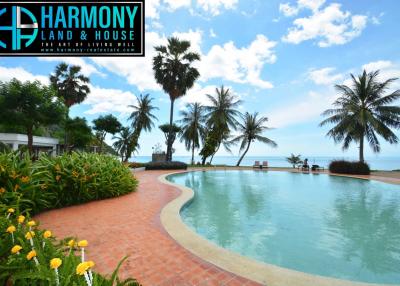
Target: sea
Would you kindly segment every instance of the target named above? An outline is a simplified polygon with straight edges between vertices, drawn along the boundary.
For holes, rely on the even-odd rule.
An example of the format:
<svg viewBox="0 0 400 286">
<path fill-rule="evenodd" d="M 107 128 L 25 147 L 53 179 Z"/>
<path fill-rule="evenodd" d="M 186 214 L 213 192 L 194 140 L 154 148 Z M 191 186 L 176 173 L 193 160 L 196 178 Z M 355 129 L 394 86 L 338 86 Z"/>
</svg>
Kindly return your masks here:
<svg viewBox="0 0 400 286">
<path fill-rule="evenodd" d="M 371 170 L 386 170 L 384 171 L 400 170 L 400 156 L 395 156 L 391 157 L 385 156 L 381 156 L 377 157 L 366 157 L 365 160 L 370 166 Z M 241 166 L 252 166 L 255 161 L 268 161 L 269 167 L 291 167 L 284 156 L 247 156 L 241 161 Z M 336 157 L 322 156 L 308 156 L 308 161 L 310 165 L 315 164 L 327 168 L 332 160 L 343 160 L 357 161 L 358 157 L 350 157 L 340 156 Z M 215 156 L 212 162 L 213 165 L 222 165 L 235 166 L 240 156 Z M 145 163 L 151 161 L 151 156 L 135 156 L 129 161 Z M 192 157 L 188 156 L 173 156 L 173 161 L 179 161 L 187 163 L 190 163 Z M 195 157 L 195 162 L 201 162 L 201 157 Z"/>
</svg>

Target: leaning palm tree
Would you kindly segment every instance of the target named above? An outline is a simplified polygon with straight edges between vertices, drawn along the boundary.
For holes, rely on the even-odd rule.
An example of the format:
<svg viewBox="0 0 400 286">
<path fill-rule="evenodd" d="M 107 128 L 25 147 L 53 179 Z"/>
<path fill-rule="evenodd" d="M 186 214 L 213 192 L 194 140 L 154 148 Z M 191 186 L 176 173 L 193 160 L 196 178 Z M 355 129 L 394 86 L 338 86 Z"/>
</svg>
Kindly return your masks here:
<svg viewBox="0 0 400 286">
<path fill-rule="evenodd" d="M 154 120 L 157 120 L 157 117 L 152 112 L 159 109 L 152 104 L 153 98 L 151 98 L 149 94 L 143 96 L 142 94 L 137 97 L 137 101 L 136 105 L 129 105 L 130 108 L 133 108 L 133 111 L 128 119 L 132 121 L 131 126 L 133 130 L 132 138 L 131 143 L 128 147 L 126 159 L 127 161 L 131 156 L 132 152 L 134 152 L 138 147 L 138 141 L 142 130 L 149 132 L 154 126 Z"/>
<path fill-rule="evenodd" d="M 132 141 L 132 133 L 129 127 L 122 127 L 120 131 L 117 135 L 113 136 L 113 139 L 117 139 L 116 140 L 113 144 L 113 146 L 121 157 L 121 161 L 126 163 L 129 158 L 127 152 Z"/>
<path fill-rule="evenodd" d="M 168 39 L 168 46 L 158 46 L 154 48 L 158 54 L 153 58 L 153 68 L 156 80 L 162 87 L 165 92 L 169 95 L 171 103 L 170 110 L 170 123 L 171 127 L 173 123 L 174 103 L 176 99 L 185 95 L 190 88 L 192 88 L 195 82 L 200 75 L 197 69 L 192 66 L 193 62 L 200 60 L 200 55 L 189 51 L 190 45 L 190 41 L 182 41 L 173 37 Z M 172 133 L 170 133 L 167 142 L 167 161 L 172 161 Z"/>
<path fill-rule="evenodd" d="M 181 123 L 181 129 L 180 133 L 181 137 L 180 141 L 185 143 L 185 146 L 188 151 L 191 150 L 192 154 L 191 163 L 194 164 L 194 153 L 195 149 L 200 147 L 201 138 L 204 138 L 205 134 L 205 128 L 204 124 L 206 120 L 205 113 L 205 108 L 199 103 L 191 103 L 186 105 L 186 109 L 180 112 L 182 118 L 179 122 Z"/>
<path fill-rule="evenodd" d="M 50 81 L 51 85 L 57 92 L 58 97 L 62 99 L 67 109 L 66 116 L 66 122 L 68 122 L 70 108 L 74 105 L 83 102 L 87 96 L 90 92 L 90 89 L 88 85 L 90 81 L 88 77 L 84 76 L 81 72 L 81 67 L 76 65 L 70 66 L 63 62 L 56 66 L 54 74 L 50 75 Z M 67 132 L 65 132 L 64 143 L 66 151 L 68 148 L 68 141 Z"/>
<path fill-rule="evenodd" d="M 210 162 L 215 154 L 219 149 L 220 145 L 223 144 L 225 148 L 229 151 L 229 143 L 228 139 L 230 135 L 231 128 L 236 131 L 238 124 L 237 117 L 241 116 L 241 113 L 237 109 L 241 103 L 241 101 L 231 94 L 229 89 L 224 88 L 222 85 L 220 89 L 216 88 L 216 93 L 214 96 L 207 94 L 208 98 L 211 104 L 205 108 L 208 112 L 207 117 L 208 118 L 207 123 L 208 128 L 212 130 L 219 130 L 220 135 L 218 139 L 218 143 L 215 150 Z"/>
<path fill-rule="evenodd" d="M 259 141 L 268 145 L 274 148 L 278 145 L 272 140 L 266 137 L 262 136 L 263 132 L 270 129 L 264 125 L 268 121 L 268 117 L 258 117 L 258 113 L 250 114 L 247 111 L 242 117 L 243 122 L 238 123 L 238 127 L 239 135 L 232 139 L 230 143 L 235 144 L 241 142 L 240 148 L 240 152 L 244 151 L 241 156 L 236 166 L 239 166 L 249 149 L 252 142 Z"/>
<path fill-rule="evenodd" d="M 398 143 L 398 138 L 390 128 L 400 129 L 400 106 L 389 105 L 400 98 L 400 89 L 385 95 L 385 94 L 391 83 L 398 79 L 392 78 L 382 82 L 378 81 L 379 71 L 372 72 L 368 73 L 364 70 L 362 74 L 357 77 L 351 74 L 352 80 L 352 86 L 340 85 L 335 86 L 340 96 L 333 104 L 335 108 L 326 110 L 322 115 L 329 117 L 320 123 L 320 127 L 330 123 L 336 124 L 326 135 L 334 139 L 335 143 L 343 141 L 343 149 L 347 150 L 353 141 L 359 144 L 359 161 L 364 162 L 364 139 L 366 139 L 374 152 L 379 153 L 381 148 L 377 135 L 379 135 L 392 144 Z"/>
</svg>

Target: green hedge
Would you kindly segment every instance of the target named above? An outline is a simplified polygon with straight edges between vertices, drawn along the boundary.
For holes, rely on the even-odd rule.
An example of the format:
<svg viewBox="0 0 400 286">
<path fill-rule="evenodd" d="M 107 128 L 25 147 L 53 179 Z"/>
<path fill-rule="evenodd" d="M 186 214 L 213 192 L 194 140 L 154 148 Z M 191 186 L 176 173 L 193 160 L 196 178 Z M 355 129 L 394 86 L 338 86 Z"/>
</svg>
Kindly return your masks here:
<svg viewBox="0 0 400 286">
<path fill-rule="evenodd" d="M 0 203 L 12 207 L 18 203 L 21 210 L 29 210 L 32 215 L 44 210 L 56 208 L 124 195 L 135 190 L 137 186 L 137 181 L 132 175 L 129 169 L 112 156 L 87 153 L 73 153 L 54 158 L 43 156 L 33 164 L 28 157 L 20 158 L 16 153 L 2 153 L 0 157 Z"/>
<path fill-rule="evenodd" d="M 329 168 L 330 172 L 335 173 L 345 174 L 364 175 L 369 175 L 370 173 L 370 168 L 368 164 L 364 162 L 353 162 L 342 160 L 338 160 L 336 161 L 332 161 L 329 166 Z"/>
<path fill-rule="evenodd" d="M 188 165 L 186 163 L 175 161 L 171 161 L 173 162 L 151 162 L 147 164 L 146 165 L 146 170 L 186 170 Z"/>
</svg>

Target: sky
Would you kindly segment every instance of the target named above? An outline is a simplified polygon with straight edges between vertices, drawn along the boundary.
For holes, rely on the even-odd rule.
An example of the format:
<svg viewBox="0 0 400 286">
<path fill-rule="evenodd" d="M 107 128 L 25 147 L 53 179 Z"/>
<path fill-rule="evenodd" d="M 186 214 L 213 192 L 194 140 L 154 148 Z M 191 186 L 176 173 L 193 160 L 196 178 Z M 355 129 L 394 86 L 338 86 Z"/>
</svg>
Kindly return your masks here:
<svg viewBox="0 0 400 286">
<path fill-rule="evenodd" d="M 159 143 L 164 146 L 164 136 L 157 126 L 169 121 L 169 97 L 154 80 L 152 65 L 154 46 L 165 44 L 168 37 L 172 36 L 191 41 L 191 49 L 201 54 L 201 61 L 196 64 L 201 76 L 189 93 L 176 102 L 174 119 L 179 119 L 179 113 L 187 103 L 196 102 L 208 104 L 206 94 L 215 94 L 215 88 L 224 85 L 243 102 L 240 107 L 241 112 L 256 112 L 269 118 L 268 125 L 272 129 L 263 134 L 279 144 L 275 150 L 261 143 L 254 143 L 248 152 L 248 156 L 286 156 L 294 153 L 306 156 L 357 156 L 358 148 L 354 144 L 346 153 L 326 135 L 329 127 L 318 127 L 323 118 L 320 113 L 329 108 L 338 95 L 334 88 L 334 84 L 350 84 L 349 75 L 377 69 L 381 70 L 381 80 L 400 76 L 400 29 L 398 29 L 400 16 L 400 2 L 396 0 L 244 0 L 145 0 L 146 10 L 146 54 L 145 58 L 85 57 L 0 58 L 0 80 L 5 81 L 15 77 L 21 80 L 38 80 L 48 84 L 48 76 L 60 61 L 81 66 L 82 72 L 91 78 L 91 93 L 83 103 L 72 108 L 70 115 L 84 117 L 90 122 L 101 115 L 113 114 L 125 125 L 129 125 L 127 119 L 132 109 L 128 106 L 136 103 L 135 96 L 141 94 L 150 94 L 159 110 L 155 114 L 159 120 L 151 133 L 142 133 L 139 143 L 141 147 L 138 155 L 151 155 L 153 146 Z M 400 156 L 400 145 L 390 145 L 381 140 L 382 150 L 379 156 Z M 178 140 L 174 145 L 177 155 L 190 155 Z M 392 85 L 392 90 L 400 89 L 400 80 Z M 368 147 L 365 156 L 376 157 Z M 239 148 L 233 148 L 233 155 L 239 155 Z M 216 155 L 230 155 L 224 149 Z M 113 142 L 109 135 L 106 142 Z"/>
</svg>

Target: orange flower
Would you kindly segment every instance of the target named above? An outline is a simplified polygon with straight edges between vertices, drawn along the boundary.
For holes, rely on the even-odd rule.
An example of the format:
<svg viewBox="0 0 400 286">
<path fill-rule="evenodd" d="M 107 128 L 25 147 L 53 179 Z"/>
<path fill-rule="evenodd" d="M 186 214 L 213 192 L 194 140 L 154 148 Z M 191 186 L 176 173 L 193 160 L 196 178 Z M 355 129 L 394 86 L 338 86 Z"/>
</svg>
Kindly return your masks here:
<svg viewBox="0 0 400 286">
<path fill-rule="evenodd" d="M 11 178 L 15 179 L 20 175 L 17 174 L 15 174 L 17 173 L 13 170 L 10 175 Z"/>
<path fill-rule="evenodd" d="M 73 177 L 77 178 L 79 175 L 79 173 L 78 172 L 74 170 L 73 172 L 72 170 L 72 173 Z"/>
<path fill-rule="evenodd" d="M 1 187 L 0 190 L 0 194 L 2 194 L 6 192 L 5 188 L 3 187 Z"/>
<path fill-rule="evenodd" d="M 56 181 L 60 181 L 61 177 L 62 176 L 58 175 L 56 177 Z"/>
<path fill-rule="evenodd" d="M 28 176 L 25 176 L 21 177 L 22 184 L 23 183 L 27 183 L 31 180 L 30 179 Z"/>
<path fill-rule="evenodd" d="M 14 192 L 16 192 L 20 187 L 17 183 L 14 187 Z"/>
</svg>

